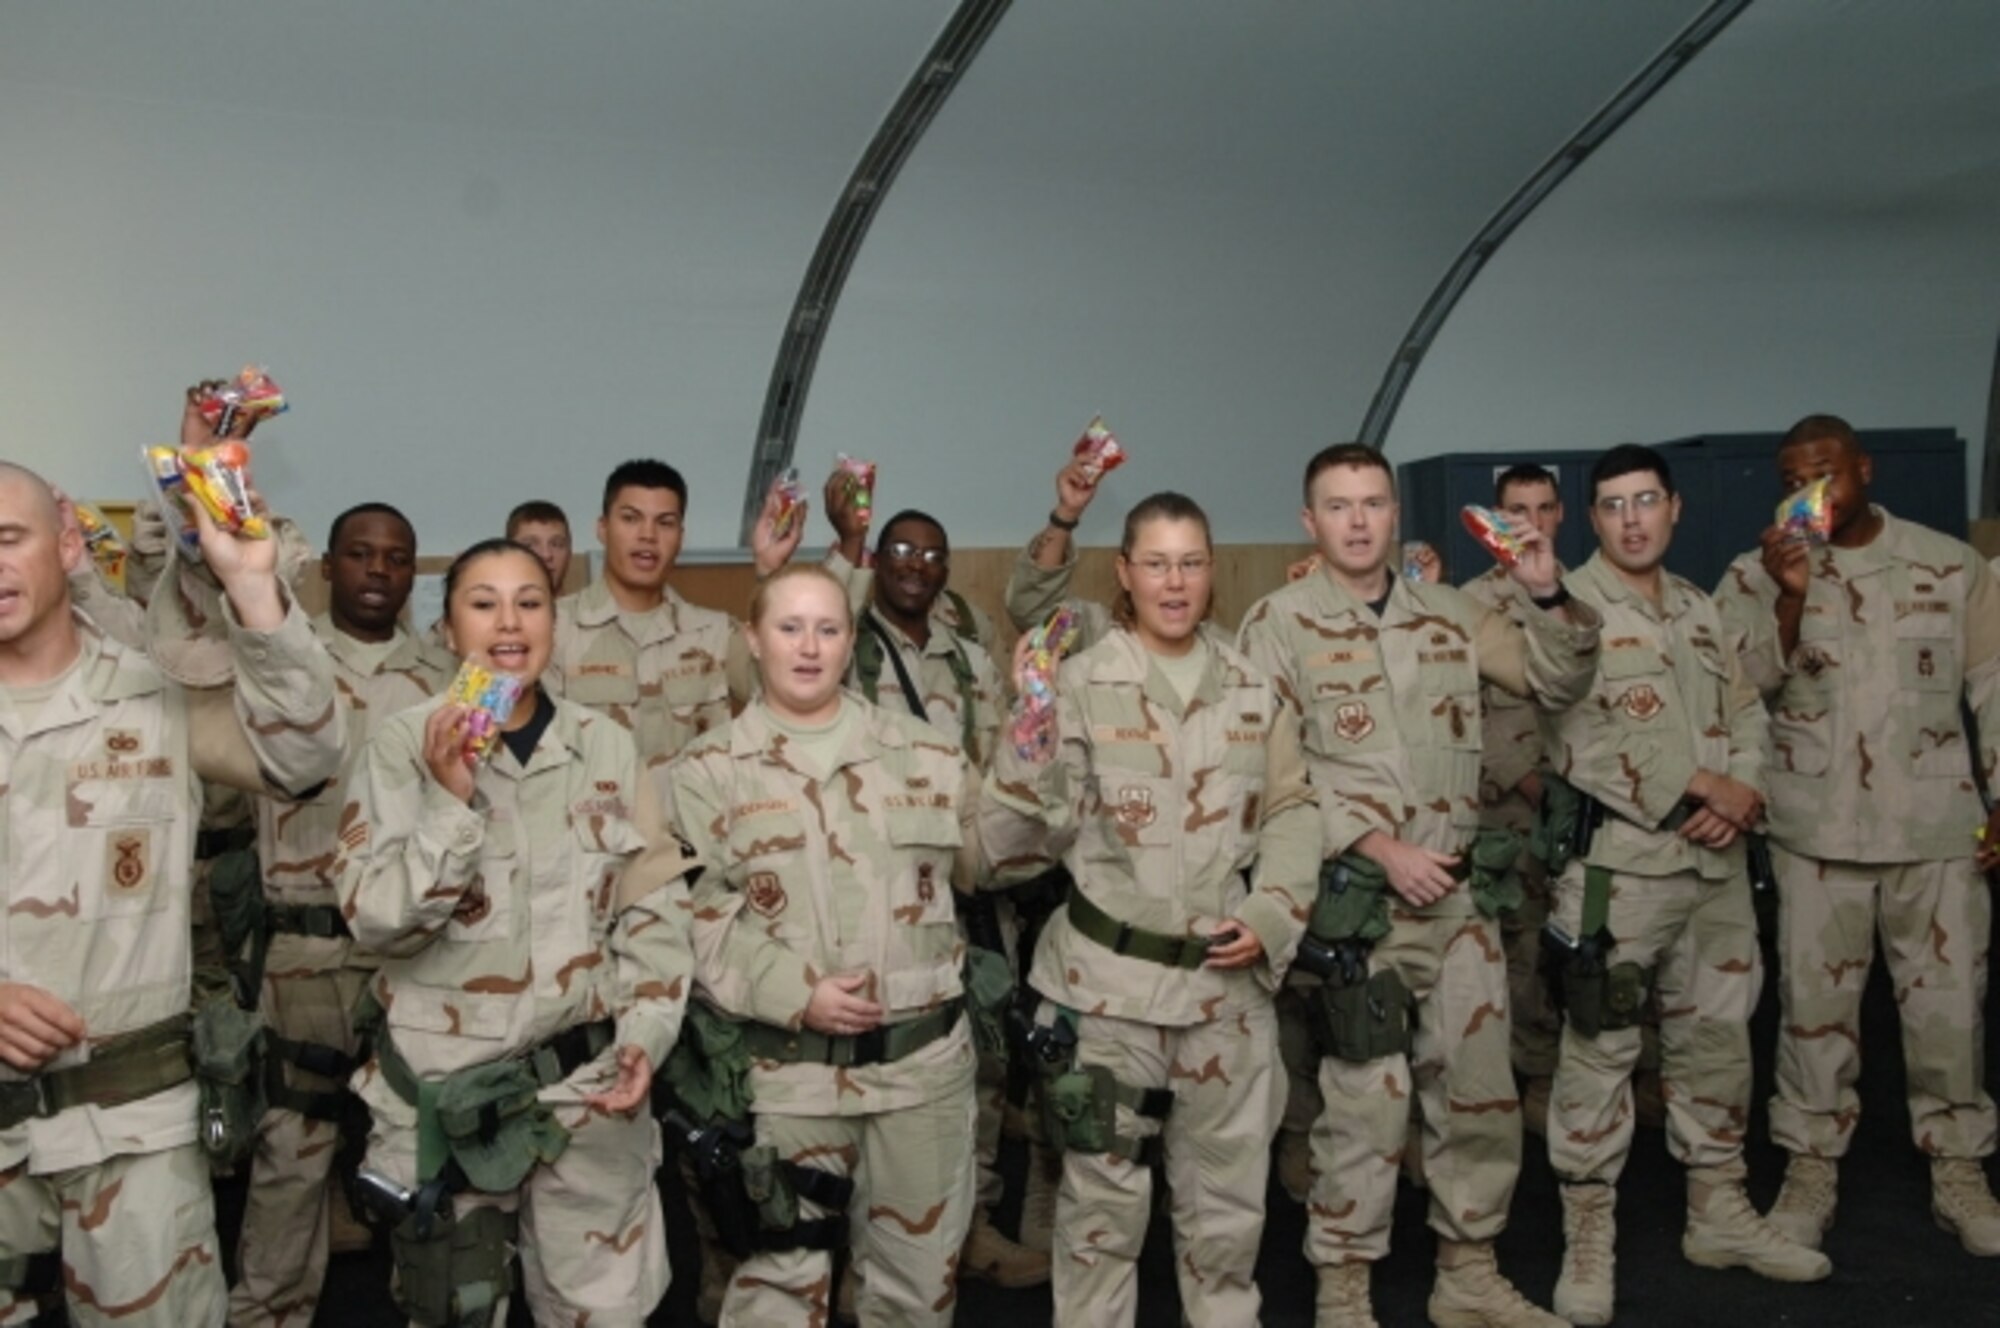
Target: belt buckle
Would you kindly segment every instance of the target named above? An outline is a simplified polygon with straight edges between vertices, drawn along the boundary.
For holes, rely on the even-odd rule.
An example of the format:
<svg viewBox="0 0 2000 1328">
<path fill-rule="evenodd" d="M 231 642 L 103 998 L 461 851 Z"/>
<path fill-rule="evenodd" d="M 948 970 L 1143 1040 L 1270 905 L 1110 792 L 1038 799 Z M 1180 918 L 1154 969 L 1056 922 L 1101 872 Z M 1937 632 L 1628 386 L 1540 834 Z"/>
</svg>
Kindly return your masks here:
<svg viewBox="0 0 2000 1328">
<path fill-rule="evenodd" d="M 31 1119 L 47 1119 L 56 1114 L 49 1105 L 43 1079 L 39 1075 L 23 1079 L 0 1082 L 0 1118 L 14 1123 Z"/>
<path fill-rule="evenodd" d="M 880 1063 L 886 1058 L 887 1038 L 887 1025 L 879 1025 L 875 1028 L 851 1038 L 852 1057 L 848 1064 L 854 1068 Z"/>
</svg>

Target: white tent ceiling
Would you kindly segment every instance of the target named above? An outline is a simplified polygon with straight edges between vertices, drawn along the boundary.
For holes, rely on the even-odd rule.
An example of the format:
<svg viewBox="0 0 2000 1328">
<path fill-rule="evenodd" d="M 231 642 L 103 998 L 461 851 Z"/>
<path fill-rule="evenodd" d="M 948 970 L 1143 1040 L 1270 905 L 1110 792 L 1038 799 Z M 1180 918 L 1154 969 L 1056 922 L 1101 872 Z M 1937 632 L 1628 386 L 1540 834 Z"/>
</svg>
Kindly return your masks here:
<svg viewBox="0 0 2000 1328">
<path fill-rule="evenodd" d="M 663 454 L 693 481 L 692 542 L 730 544 L 771 365 L 801 276 L 849 172 L 954 7 L 940 0 L 403 3 L 108 0 L 61 7 L 0 0 L 0 391 L 13 408 L 1 448 L 88 494 L 130 490 L 132 449 L 168 428 L 178 385 L 254 356 L 273 364 L 300 404 L 258 458 L 263 485 L 316 528 L 347 502 L 394 496 L 438 549 L 487 533 L 516 498 L 547 495 L 589 513 L 603 471 L 627 454 Z M 1167 3 L 1162 0 L 1023 0 L 1012 7 L 887 196 L 833 319 L 799 432 L 799 463 L 817 471 L 840 449 L 883 462 L 883 502 L 932 507 L 963 544 L 1012 543 L 1038 517 L 1059 450 L 1094 410 L 1106 411 L 1139 459 L 1112 480 L 1117 503 L 1169 485 L 1204 499 L 1225 539 L 1288 538 L 1299 462 L 1313 445 L 1353 433 L 1396 345 L 1434 283 L 1484 218 L 1702 6 L 1691 0 Z M 1396 454 L 1781 425 L 1808 407 L 1845 408 L 1866 423 L 1982 425 L 1995 310 L 2000 5 L 1759 1 L 1505 245 L 1442 334 L 1389 441 Z M 1108 509 L 1086 534 L 1115 535 Z"/>
</svg>

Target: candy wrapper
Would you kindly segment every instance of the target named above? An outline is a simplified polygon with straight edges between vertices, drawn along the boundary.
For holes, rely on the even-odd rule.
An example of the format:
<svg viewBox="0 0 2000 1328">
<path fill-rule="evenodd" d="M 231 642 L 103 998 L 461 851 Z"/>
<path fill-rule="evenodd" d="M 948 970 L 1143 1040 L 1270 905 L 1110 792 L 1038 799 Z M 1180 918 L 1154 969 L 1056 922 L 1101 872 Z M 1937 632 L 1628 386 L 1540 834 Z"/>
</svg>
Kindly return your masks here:
<svg viewBox="0 0 2000 1328">
<path fill-rule="evenodd" d="M 197 400 L 197 410 L 218 436 L 226 435 L 239 422 L 253 423 L 288 410 L 288 403 L 283 392 L 262 366 L 251 365 L 245 367 L 234 379 L 202 394 Z"/>
<path fill-rule="evenodd" d="M 876 463 L 852 458 L 841 452 L 836 458 L 837 469 L 853 477 L 855 482 L 854 508 L 865 520 L 872 516 L 872 500 L 877 468 Z"/>
<path fill-rule="evenodd" d="M 1831 537 L 1833 516 L 1829 495 L 1830 477 L 1822 477 L 1807 484 L 1785 497 L 1776 510 L 1776 523 L 1787 537 L 1817 544 L 1826 542 Z"/>
<path fill-rule="evenodd" d="M 98 570 L 108 579 L 115 581 L 122 575 L 127 555 L 127 546 L 113 525 L 94 508 L 84 504 L 75 504 L 75 513 L 84 537 L 86 546 Z"/>
<path fill-rule="evenodd" d="M 1506 518 L 1493 510 L 1474 505 L 1468 505 L 1462 509 L 1462 520 L 1468 532 L 1504 566 L 1509 567 L 1516 565 L 1527 546 L 1510 531 Z"/>
<path fill-rule="evenodd" d="M 166 446 L 150 447 L 143 452 L 148 474 L 163 496 L 162 513 L 188 556 L 199 559 L 199 536 L 183 505 L 190 499 L 199 502 L 219 528 L 251 538 L 269 538 L 269 523 L 255 511 L 249 495 L 248 449 L 237 440 L 223 440 L 210 447 L 182 450 Z"/>
<path fill-rule="evenodd" d="M 1421 583 L 1426 580 L 1424 555 L 1435 557 L 1430 545 L 1422 541 L 1407 541 L 1402 546 L 1402 563 L 1401 574 L 1408 582 Z"/>
<path fill-rule="evenodd" d="M 1125 462 L 1127 454 L 1100 416 L 1094 418 L 1074 447 L 1073 455 L 1079 461 L 1091 484 L 1095 485 L 1107 474 Z"/>
<path fill-rule="evenodd" d="M 1047 622 L 1033 631 L 1019 678 L 1019 700 L 1011 727 L 1011 737 L 1018 755 L 1028 761 L 1046 760 L 1056 742 L 1055 721 L 1056 700 L 1055 679 L 1062 658 L 1076 645 L 1081 629 L 1077 615 L 1067 607 L 1059 607 Z"/>
<path fill-rule="evenodd" d="M 791 468 L 776 478 L 771 485 L 771 491 L 779 498 L 779 507 L 774 519 L 773 534 L 776 539 L 783 539 L 787 537 L 798 519 L 805 499 L 805 491 L 797 468 Z"/>
<path fill-rule="evenodd" d="M 468 660 L 463 663 L 447 694 L 447 703 L 467 706 L 465 754 L 469 765 L 490 757 L 500 743 L 502 730 L 522 695 L 523 681 L 514 675 L 495 671 Z"/>
</svg>

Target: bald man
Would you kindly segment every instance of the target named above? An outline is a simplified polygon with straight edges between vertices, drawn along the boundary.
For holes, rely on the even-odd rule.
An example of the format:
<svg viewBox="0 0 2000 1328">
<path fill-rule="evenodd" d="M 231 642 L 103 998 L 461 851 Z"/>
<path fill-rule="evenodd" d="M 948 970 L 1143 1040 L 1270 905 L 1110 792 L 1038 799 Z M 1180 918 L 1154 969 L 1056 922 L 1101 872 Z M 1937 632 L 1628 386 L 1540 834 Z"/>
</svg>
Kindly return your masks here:
<svg viewBox="0 0 2000 1328">
<path fill-rule="evenodd" d="M 169 682 L 144 655 L 94 630 L 71 603 L 68 579 L 85 557 L 82 538 L 43 479 L 19 466 L 0 462 L 0 799 L 0 1307 L 0 1323 L 27 1322 L 65 1297 L 71 1324 L 190 1325 L 222 1322 L 224 1296 L 206 1165 L 196 1142 L 198 1089 L 190 1068 L 190 869 L 202 777 L 277 796 L 307 794 L 338 769 L 342 734 L 331 661 L 275 576 L 275 542 L 234 538 L 199 519 L 203 554 L 227 595 L 223 612 L 235 665 L 234 687 L 189 691 Z"/>
</svg>

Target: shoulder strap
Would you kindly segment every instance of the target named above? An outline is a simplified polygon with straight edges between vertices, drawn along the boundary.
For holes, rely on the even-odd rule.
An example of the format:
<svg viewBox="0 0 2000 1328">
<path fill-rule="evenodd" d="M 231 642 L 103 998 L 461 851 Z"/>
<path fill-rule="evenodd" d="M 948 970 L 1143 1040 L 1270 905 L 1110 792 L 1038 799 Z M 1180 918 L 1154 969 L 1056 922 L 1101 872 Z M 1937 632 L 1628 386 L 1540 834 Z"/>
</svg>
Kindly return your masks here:
<svg viewBox="0 0 2000 1328">
<path fill-rule="evenodd" d="M 912 715 L 928 723 L 928 715 L 921 696 L 901 658 L 900 654 L 871 610 L 863 614 L 863 625 L 866 632 L 876 638 L 877 646 L 895 670 L 899 684 Z M 876 670 L 879 676 L 879 663 Z"/>
</svg>

